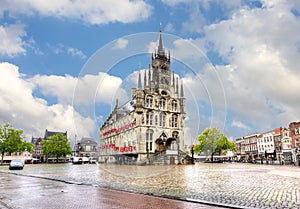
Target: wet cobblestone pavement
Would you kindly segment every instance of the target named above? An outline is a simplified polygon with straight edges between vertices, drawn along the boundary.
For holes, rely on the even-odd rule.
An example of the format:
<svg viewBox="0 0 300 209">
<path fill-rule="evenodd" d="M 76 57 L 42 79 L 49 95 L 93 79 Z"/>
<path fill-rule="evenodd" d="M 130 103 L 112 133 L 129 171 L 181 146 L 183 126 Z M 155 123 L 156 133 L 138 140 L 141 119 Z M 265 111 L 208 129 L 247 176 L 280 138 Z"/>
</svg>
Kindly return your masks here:
<svg viewBox="0 0 300 209">
<path fill-rule="evenodd" d="M 170 167 L 156 166 L 145 167 L 110 165 L 82 165 L 62 164 L 52 165 L 46 164 L 28 165 L 21 171 L 13 171 L 24 175 L 37 176 L 75 183 L 112 188 L 120 190 L 165 197 L 169 197 L 220 204 L 226 206 L 235 206 L 239 208 L 300 208 L 300 167 L 246 164 L 239 163 L 211 164 L 199 163 L 195 165 L 183 165 Z M 12 172 L 2 166 L 0 171 L 7 172 Z"/>
<path fill-rule="evenodd" d="M 217 208 L 221 209 L 224 207 L 219 207 L 178 200 L 170 199 L 120 191 L 99 187 L 94 187 L 85 185 L 69 184 L 62 182 L 45 179 L 12 174 L 0 173 L 0 186 L 1 190 L 0 199 L 0 209 L 71 209 L 80 209 L 84 208 L 89 209 L 142 209 L 212 209 Z"/>
</svg>

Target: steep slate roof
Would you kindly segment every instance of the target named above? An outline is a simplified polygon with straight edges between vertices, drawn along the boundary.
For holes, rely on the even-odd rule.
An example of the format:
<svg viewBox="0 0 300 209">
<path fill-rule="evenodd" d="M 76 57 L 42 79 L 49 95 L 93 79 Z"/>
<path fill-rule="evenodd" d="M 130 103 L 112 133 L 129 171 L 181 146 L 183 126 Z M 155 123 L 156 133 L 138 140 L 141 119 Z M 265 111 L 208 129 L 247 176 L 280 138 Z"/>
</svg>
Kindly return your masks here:
<svg viewBox="0 0 300 209">
<path fill-rule="evenodd" d="M 80 141 L 79 143 L 84 143 L 97 144 L 97 142 L 92 138 L 87 137 L 83 137 Z"/>
<path fill-rule="evenodd" d="M 66 136 L 67 136 L 67 131 L 65 132 L 60 132 L 52 131 L 48 131 L 46 128 L 45 132 L 44 139 L 47 139 L 49 137 L 60 133 Z"/>
<path fill-rule="evenodd" d="M 32 137 L 31 142 L 31 143 L 37 145 L 41 140 L 42 142 L 42 138 L 40 137 Z"/>
</svg>

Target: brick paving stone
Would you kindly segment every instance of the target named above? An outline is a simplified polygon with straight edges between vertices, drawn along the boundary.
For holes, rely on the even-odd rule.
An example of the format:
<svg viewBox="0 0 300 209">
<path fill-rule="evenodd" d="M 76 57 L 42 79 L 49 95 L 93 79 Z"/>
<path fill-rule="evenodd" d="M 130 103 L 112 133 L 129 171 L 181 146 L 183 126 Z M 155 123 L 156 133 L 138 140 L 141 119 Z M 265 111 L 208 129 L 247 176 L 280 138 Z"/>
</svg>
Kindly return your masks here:
<svg viewBox="0 0 300 209">
<path fill-rule="evenodd" d="M 163 172 L 163 167 L 129 167 L 123 166 L 119 167 L 110 165 L 96 167 L 92 167 L 88 165 L 79 166 L 61 166 L 52 170 L 48 170 L 44 173 L 38 166 L 29 166 L 21 173 L 25 175 L 33 175 L 47 177 L 66 181 L 83 182 L 90 185 L 96 185 L 110 187 L 115 189 L 131 191 L 138 193 L 152 194 L 158 196 L 170 196 L 182 198 L 187 198 L 224 204 L 230 204 L 242 207 L 269 208 L 286 208 L 295 209 L 300 208 L 300 167 L 279 166 L 265 165 L 259 165 L 236 163 L 229 164 L 209 165 L 200 163 L 193 166 L 174 166 Z M 138 172 L 142 172 L 151 170 L 150 177 Z M 155 176 L 152 173 L 161 169 L 162 171 Z M 66 172 L 65 167 L 74 172 L 70 173 Z"/>
<path fill-rule="evenodd" d="M 62 182 L 44 179 L 10 174 L 0 173 L 0 186 L 1 190 L 0 199 L 0 209 L 20 209 L 24 208 L 31 209 L 39 208 L 48 209 L 58 209 L 62 208 L 67 209 L 77 209 L 87 208 L 91 209 L 95 208 L 108 209 L 188 209 L 202 209 L 225 208 L 210 205 L 178 200 L 165 198 L 114 190 L 100 187 L 96 187 L 84 185 L 69 184 Z"/>
</svg>

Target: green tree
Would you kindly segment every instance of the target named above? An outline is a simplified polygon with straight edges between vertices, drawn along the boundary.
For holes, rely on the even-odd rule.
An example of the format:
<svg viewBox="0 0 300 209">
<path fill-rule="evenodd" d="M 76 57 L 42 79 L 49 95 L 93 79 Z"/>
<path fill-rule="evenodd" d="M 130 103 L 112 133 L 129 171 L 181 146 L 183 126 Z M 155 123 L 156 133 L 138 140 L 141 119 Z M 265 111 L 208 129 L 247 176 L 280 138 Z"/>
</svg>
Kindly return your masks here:
<svg viewBox="0 0 300 209">
<path fill-rule="evenodd" d="M 24 151 L 33 152 L 33 145 L 31 145 L 31 143 L 23 141 L 23 130 L 18 130 L 13 128 L 10 124 L 7 123 L 3 125 L 0 125 L 0 143 L 1 161 L 1 165 L 3 162 L 4 154 L 6 153 L 10 154 L 14 152 L 22 152 Z"/>
<path fill-rule="evenodd" d="M 237 150 L 236 145 L 228 140 L 225 134 L 224 134 L 217 128 L 206 128 L 198 137 L 198 139 L 199 143 L 194 146 L 194 151 L 197 153 L 203 153 L 207 155 L 211 154 L 211 161 L 213 161 L 213 155 L 217 153 L 221 154 L 223 150 L 224 151 L 229 151 L 227 150 L 235 151 Z"/>
<path fill-rule="evenodd" d="M 34 151 L 34 145 L 32 143 L 28 142 L 24 142 L 23 145 L 23 150 L 29 152 L 29 153 L 33 153 Z"/>
<path fill-rule="evenodd" d="M 68 141 L 67 137 L 63 134 L 61 133 L 59 133 L 49 137 L 41 142 L 42 144 L 42 150 L 43 154 L 49 157 L 56 157 L 56 162 L 58 162 L 58 158 L 61 157 L 66 157 L 66 155 L 71 154 L 73 152 L 70 144 Z"/>
</svg>

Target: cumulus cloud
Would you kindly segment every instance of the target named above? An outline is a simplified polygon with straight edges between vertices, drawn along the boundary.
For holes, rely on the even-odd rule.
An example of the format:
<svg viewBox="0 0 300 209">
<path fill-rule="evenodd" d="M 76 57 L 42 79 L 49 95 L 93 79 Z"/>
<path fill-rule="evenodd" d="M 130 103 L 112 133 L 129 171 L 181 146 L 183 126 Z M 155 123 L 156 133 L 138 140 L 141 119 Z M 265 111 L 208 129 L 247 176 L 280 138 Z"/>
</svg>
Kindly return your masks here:
<svg viewBox="0 0 300 209">
<path fill-rule="evenodd" d="M 298 110 L 298 105 L 300 101 L 299 97 L 295 96 L 300 88 L 300 76 L 298 72 L 300 54 L 297 45 L 300 41 L 298 34 L 300 33 L 300 19 L 292 13 L 293 4 L 282 1 L 265 1 L 263 7 L 254 9 L 248 8 L 242 8 L 229 19 L 208 26 L 205 30 L 205 44 L 208 50 L 218 54 L 221 59 L 221 64 L 217 66 L 218 73 L 223 84 L 227 99 L 228 109 L 238 116 L 240 121 L 248 121 L 244 125 L 266 130 L 271 129 L 277 126 L 286 126 L 290 121 L 299 120 L 295 115 Z M 214 77 L 206 77 L 210 83 L 214 83 Z M 195 40 L 201 45 L 203 45 L 203 39 Z"/>
<path fill-rule="evenodd" d="M 128 44 L 128 40 L 123 38 L 121 38 L 117 40 L 114 47 L 112 48 L 115 49 L 122 49 L 126 48 Z"/>
<path fill-rule="evenodd" d="M 182 31 L 185 33 L 194 33 L 203 34 L 203 27 L 212 23 L 218 22 L 222 19 L 228 17 L 244 3 L 240 0 L 209 0 L 193 1 L 195 0 L 163 0 L 162 2 L 170 7 L 174 7 L 178 8 L 181 12 L 185 13 L 187 18 L 182 20 Z"/>
<path fill-rule="evenodd" d="M 57 99 L 57 103 L 63 104 L 67 105 L 72 104 L 72 101 L 74 89 L 77 82 L 77 78 L 75 78 L 69 75 L 62 76 L 52 75 L 35 75 L 35 76 L 27 80 L 29 81 L 35 85 L 36 85 L 36 89 L 40 91 L 44 96 L 50 97 L 54 97 Z"/>
<path fill-rule="evenodd" d="M 74 97 L 74 102 L 77 104 L 88 104 L 96 102 L 96 103 L 99 102 L 109 104 L 113 101 L 114 96 L 117 90 L 120 86 L 122 82 L 120 78 L 106 74 L 106 73 L 99 72 L 98 75 L 86 75 L 79 79 L 76 85 Z"/>
<path fill-rule="evenodd" d="M 174 33 L 175 31 L 174 25 L 172 23 L 168 23 L 165 27 L 164 31 L 171 33 Z"/>
<path fill-rule="evenodd" d="M 70 47 L 67 49 L 67 53 L 73 56 L 76 56 L 82 59 L 85 59 L 87 56 L 80 50 L 76 48 Z"/>
<path fill-rule="evenodd" d="M 82 106 L 93 104 L 99 102 L 110 104 L 114 97 L 115 93 L 120 86 L 122 81 L 119 77 L 111 76 L 105 73 L 99 72 L 98 75 L 93 75 L 87 74 L 82 77 L 78 78 L 68 75 L 61 76 L 53 75 L 36 75 L 28 80 L 36 85 L 39 91 L 45 96 L 51 97 L 55 97 L 58 103 L 63 104 L 72 104 L 73 102 L 77 105 L 84 105 Z"/>
<path fill-rule="evenodd" d="M 199 1 L 189 0 L 162 0 L 163 3 L 169 6 L 177 6 L 180 4 L 191 4 L 192 2 L 192 5 L 198 4 L 206 10 L 210 9 L 212 4 L 216 3 L 219 5 L 221 5 L 227 9 L 229 9 L 235 7 L 235 8 L 240 5 L 241 5 L 241 0 L 230 0 L 232 1 L 224 0 L 217 0 L 219 1 L 213 0 L 203 0 Z"/>
<path fill-rule="evenodd" d="M 5 11 L 9 11 L 10 15 L 16 14 L 20 14 L 33 15 L 37 13 L 42 16 L 50 16 L 59 18 L 63 18 L 74 19 L 79 21 L 83 21 L 89 24 L 106 24 L 112 22 L 116 22 L 129 23 L 139 21 L 146 19 L 151 15 L 152 7 L 148 4 L 143 1 L 139 0 L 132 1 L 128 0 L 117 1 L 101 0 L 103 1 L 83 0 L 74 0 L 48 1 L 44 1 L 28 0 L 24 1 L 12 0 L 5 0 L 1 2 L 1 6 L 0 13 L 2 16 Z"/>
<path fill-rule="evenodd" d="M 192 40 L 177 39 L 174 43 L 174 47 L 171 51 L 173 57 L 185 63 L 192 64 L 192 69 L 195 73 L 185 75 L 183 79 L 185 88 L 189 88 L 193 98 L 200 102 L 199 108 L 203 103 L 211 105 L 213 114 L 219 124 L 223 121 L 227 124 L 225 128 L 230 129 L 232 135 L 245 134 L 250 130 L 259 131 L 266 131 L 279 126 L 287 126 L 289 122 L 298 121 L 297 115 L 300 98 L 296 96 L 299 92 L 300 86 L 300 75 L 298 69 L 300 65 L 300 37 L 296 34 L 300 34 L 299 2 L 283 1 L 262 1 L 262 5 L 257 7 L 253 6 L 238 7 L 238 2 L 227 6 L 233 9 L 228 19 L 220 20 L 206 26 L 200 38 Z M 214 68 L 209 62 L 197 65 L 202 55 L 205 59 L 205 54 L 212 55 Z M 178 1 L 173 1 L 168 5 L 173 6 L 184 2 Z M 194 31 L 195 33 L 202 24 L 201 22 L 195 25 Z M 155 48 L 157 44 L 151 43 L 148 48 Z M 224 121 L 224 114 L 230 116 Z M 223 113 L 222 106 L 227 109 Z M 207 121 L 211 118 L 203 118 Z"/>
<path fill-rule="evenodd" d="M 6 55 L 10 57 L 13 57 L 19 54 L 26 54 L 25 43 L 22 39 L 26 34 L 25 30 L 24 29 L 24 25 L 20 24 L 12 24 L 10 25 L 0 25 L 0 55 Z"/>
<path fill-rule="evenodd" d="M 246 125 L 240 121 L 234 121 L 236 120 L 232 121 L 231 126 L 240 128 L 250 130 L 250 128 Z"/>
<path fill-rule="evenodd" d="M 86 59 L 87 57 L 81 50 L 73 47 L 65 46 L 66 45 L 59 43 L 61 44 L 53 45 L 47 44 L 47 45 L 54 54 L 68 54 L 72 56 L 81 58 L 82 59 Z"/>
<path fill-rule="evenodd" d="M 93 76 L 87 75 L 80 79 L 68 75 L 62 76 L 53 76 L 37 75 L 31 78 L 27 78 L 26 75 L 20 73 L 18 67 L 9 63 L 0 63 L 0 122 L 3 123 L 7 122 L 11 123 L 17 128 L 23 129 L 28 141 L 31 136 L 43 136 L 45 129 L 59 131 L 67 131 L 70 138 L 74 137 L 76 133 L 78 137 L 87 136 L 93 136 L 97 131 L 95 119 L 90 116 L 84 116 L 72 106 L 72 100 L 74 89 L 77 85 L 82 86 L 81 90 L 78 95 L 79 102 L 91 102 L 95 96 L 95 92 L 99 83 L 99 78 L 102 78 L 103 86 L 105 94 L 101 94 L 96 97 L 96 101 L 104 101 L 111 102 L 112 92 L 117 90 L 113 88 L 116 83 L 120 82 L 118 78 L 111 78 L 102 74 Z M 55 97 L 58 99 L 50 105 L 43 97 L 48 99 L 50 97 Z M 37 91 L 40 91 L 40 97 L 35 96 Z"/>
</svg>

